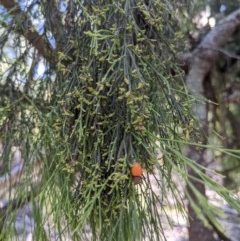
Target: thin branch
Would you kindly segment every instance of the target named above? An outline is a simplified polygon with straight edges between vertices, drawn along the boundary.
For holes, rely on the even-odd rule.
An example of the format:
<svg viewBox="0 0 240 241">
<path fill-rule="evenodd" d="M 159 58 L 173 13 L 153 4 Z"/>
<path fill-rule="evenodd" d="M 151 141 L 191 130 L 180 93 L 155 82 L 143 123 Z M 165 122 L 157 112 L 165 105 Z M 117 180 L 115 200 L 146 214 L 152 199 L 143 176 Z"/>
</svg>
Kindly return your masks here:
<svg viewBox="0 0 240 241">
<path fill-rule="evenodd" d="M 20 15 L 24 16 L 24 20 L 25 19 L 23 23 L 21 23 L 21 26 L 15 25 L 17 26 L 15 30 L 17 33 L 25 37 L 34 48 L 38 50 L 38 53 L 51 63 L 53 59 L 52 57 L 53 53 L 53 52 L 46 38 L 38 33 L 30 23 L 31 23 L 31 21 L 27 14 L 22 11 L 17 3 L 16 3 L 12 0 L 0 0 L 0 4 L 8 10 L 10 15 L 16 18 L 16 17 Z M 21 27 L 25 25 L 25 28 Z"/>
<path fill-rule="evenodd" d="M 60 51 L 62 51 L 62 47 L 66 44 L 66 40 L 68 36 L 66 34 L 64 30 L 64 25 L 63 27 L 61 16 L 56 5 L 56 1 L 45 1 L 47 2 L 43 2 L 42 5 L 44 9 L 45 20 L 45 26 L 46 30 L 50 30 L 56 40 L 57 48 Z"/>
</svg>

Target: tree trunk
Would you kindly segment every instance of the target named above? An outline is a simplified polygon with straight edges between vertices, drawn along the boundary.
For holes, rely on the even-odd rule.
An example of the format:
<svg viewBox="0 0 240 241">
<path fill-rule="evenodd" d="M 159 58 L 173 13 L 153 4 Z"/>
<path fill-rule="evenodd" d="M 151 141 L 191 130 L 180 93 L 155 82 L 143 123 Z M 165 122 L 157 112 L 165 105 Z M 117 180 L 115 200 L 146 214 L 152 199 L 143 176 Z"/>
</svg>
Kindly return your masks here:
<svg viewBox="0 0 240 241">
<path fill-rule="evenodd" d="M 202 144 L 207 144 L 208 131 L 207 108 L 207 104 L 201 100 L 209 96 L 205 93 L 208 91 L 204 85 L 206 81 L 210 81 L 211 71 L 219 56 L 219 52 L 223 52 L 222 47 L 226 44 L 228 40 L 234 33 L 240 25 L 240 9 L 237 10 L 221 21 L 217 26 L 210 31 L 199 45 L 192 53 L 189 59 L 189 70 L 186 81 L 189 91 L 200 101 L 196 101 L 192 106 L 193 115 L 198 119 L 200 127 L 200 131 L 198 132 L 198 136 L 195 141 Z M 209 230 L 198 217 L 190 203 L 188 204 L 189 220 L 189 241 L 211 241 L 216 240 L 214 237 L 214 230 Z M 206 166 L 205 153 L 205 148 L 200 149 L 193 146 L 189 147 L 188 157 L 202 166 Z M 194 178 L 191 181 L 195 187 L 202 195 L 206 196 L 204 184 L 197 181 L 198 177 L 197 173 L 190 169 L 187 173 Z M 187 186 L 188 193 L 195 204 L 200 207 L 199 198 L 197 198 L 189 186 Z"/>
<path fill-rule="evenodd" d="M 199 219 L 189 201 L 188 205 L 189 225 L 188 231 L 189 235 L 189 241 L 212 241 L 216 240 L 214 237 L 214 231 L 209 229 L 208 228 L 204 226 L 203 222 Z M 199 163 L 203 165 L 205 161 L 204 158 L 204 150 L 199 151 L 194 147 L 190 147 L 189 150 L 189 157 L 196 160 Z M 195 180 L 191 180 L 192 183 L 195 187 L 202 195 L 206 196 L 204 184 L 201 183 Z M 187 191 L 196 205 L 200 206 L 199 199 L 193 192 L 189 186 L 187 186 Z M 197 173 L 195 172 L 191 169 L 188 169 L 188 174 L 196 178 L 199 178 Z M 198 153 L 197 155 L 196 157 L 196 153 Z"/>
</svg>

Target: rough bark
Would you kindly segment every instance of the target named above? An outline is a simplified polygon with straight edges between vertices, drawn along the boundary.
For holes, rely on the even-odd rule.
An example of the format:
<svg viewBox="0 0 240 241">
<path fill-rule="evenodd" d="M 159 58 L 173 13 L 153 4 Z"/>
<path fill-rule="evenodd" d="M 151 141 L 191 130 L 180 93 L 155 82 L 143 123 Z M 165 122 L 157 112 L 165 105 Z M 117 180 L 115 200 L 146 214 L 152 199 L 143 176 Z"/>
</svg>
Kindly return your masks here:
<svg viewBox="0 0 240 241">
<path fill-rule="evenodd" d="M 222 49 L 232 35 L 237 31 L 240 26 L 240 9 L 237 10 L 225 18 L 205 36 L 203 40 L 193 52 L 190 58 L 189 70 L 186 81 L 189 91 L 198 99 L 202 99 L 206 98 L 204 86 L 204 82 L 209 75 L 221 51 L 222 54 Z M 190 204 L 188 205 L 189 217 L 189 241 L 209 241 L 216 240 L 214 237 L 214 231 L 206 228 L 198 218 Z M 201 128 L 197 141 L 203 144 L 207 143 L 208 130 L 207 123 L 207 103 L 202 101 L 196 101 L 192 106 L 192 111 L 198 120 Z M 206 165 L 205 154 L 205 149 L 198 150 L 194 147 L 190 145 L 188 156 L 194 161 L 202 165 Z M 193 183 L 198 190 L 205 196 L 205 185 L 194 180 Z M 200 206 L 197 197 L 190 191 L 190 187 L 186 187 L 196 204 Z M 189 174 L 197 178 L 198 178 L 197 174 L 193 170 L 189 170 Z"/>
</svg>

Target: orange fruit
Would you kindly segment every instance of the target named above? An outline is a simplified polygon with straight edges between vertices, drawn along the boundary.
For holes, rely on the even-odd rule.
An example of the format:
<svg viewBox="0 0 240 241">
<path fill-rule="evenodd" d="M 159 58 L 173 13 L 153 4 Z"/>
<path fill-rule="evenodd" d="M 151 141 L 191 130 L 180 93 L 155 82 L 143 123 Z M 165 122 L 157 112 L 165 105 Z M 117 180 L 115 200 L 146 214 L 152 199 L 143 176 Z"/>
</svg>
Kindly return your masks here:
<svg viewBox="0 0 240 241">
<path fill-rule="evenodd" d="M 133 162 L 131 169 L 131 173 L 133 177 L 139 177 L 143 174 L 143 170 L 141 164 L 137 162 L 135 162 L 134 164 Z"/>
</svg>

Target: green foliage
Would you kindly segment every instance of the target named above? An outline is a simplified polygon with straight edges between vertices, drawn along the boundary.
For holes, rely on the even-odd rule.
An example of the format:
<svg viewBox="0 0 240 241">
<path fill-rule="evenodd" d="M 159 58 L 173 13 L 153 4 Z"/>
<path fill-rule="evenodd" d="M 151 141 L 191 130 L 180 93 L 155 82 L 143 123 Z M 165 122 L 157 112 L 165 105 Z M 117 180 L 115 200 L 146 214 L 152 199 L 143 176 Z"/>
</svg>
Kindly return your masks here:
<svg viewBox="0 0 240 241">
<path fill-rule="evenodd" d="M 50 220 L 59 233 L 60 239 L 64 240 L 66 232 L 73 240 L 94 240 L 109 241 L 142 240 L 147 237 L 151 240 L 165 240 L 163 227 L 159 214 L 166 211 L 167 193 L 172 193 L 176 207 L 182 211 L 183 207 L 182 196 L 172 178 L 173 172 L 178 174 L 181 179 L 191 183 L 191 177 L 187 177 L 186 170 L 189 166 L 199 173 L 200 180 L 226 196 L 226 190 L 207 177 L 199 166 L 193 164 L 182 152 L 182 147 L 195 141 L 192 134 L 196 134 L 189 108 L 193 98 L 187 94 L 183 81 L 183 76 L 175 59 L 184 38 L 178 27 L 174 9 L 182 6 L 180 1 L 141 1 L 122 1 L 94 1 L 69 1 L 73 5 L 71 25 L 62 26 L 67 36 L 59 35 L 54 39 L 62 39 L 53 50 L 53 59 L 45 59 L 46 71 L 39 79 L 34 77 L 33 70 L 42 59 L 33 54 L 32 66 L 20 69 L 32 58 L 26 54 L 33 50 L 27 43 L 23 49 L 18 49 L 22 42 L 21 38 L 17 38 L 11 47 L 21 54 L 16 56 L 16 61 L 6 67 L 11 73 L 12 94 L 0 97 L 4 107 L 0 109 L 1 142 L 10 146 L 20 146 L 24 153 L 24 158 L 31 168 L 31 163 L 40 162 L 41 184 L 37 192 L 31 190 L 34 201 L 35 218 L 37 227 Z M 130 172 L 131 164 L 137 160 L 145 170 L 142 183 L 136 186 Z M 53 27 L 46 24 L 51 22 L 50 15 L 43 11 L 45 6 L 37 10 L 47 19 L 45 28 L 50 31 Z M 208 205 L 205 199 L 198 194 L 203 207 L 196 207 L 196 212 L 201 213 L 202 208 Z M 47 239 L 42 228 L 35 233 L 38 240 Z M 11 158 L 6 150 L 4 156 L 7 170 Z M 59 12 L 60 19 L 67 22 L 68 12 Z M 156 184 L 162 193 L 156 193 L 150 175 L 155 178 Z M 24 81 L 17 89 L 18 71 Z M 160 150 L 163 154 L 162 164 L 158 159 L 157 154 Z M 5 69 L 1 75 L 10 77 L 10 73 Z M 90 225 L 90 234 L 85 230 L 86 225 Z M 0 90 L 5 90 L 9 85 L 3 84 Z M 43 211 L 38 207 L 35 201 L 42 207 Z M 56 30 L 53 35 L 61 32 Z M 208 216 L 213 219 L 209 211 Z"/>
<path fill-rule="evenodd" d="M 146 190 L 142 194 L 138 192 L 130 174 L 131 163 L 137 160 L 147 170 L 146 177 L 151 173 L 157 161 L 157 151 L 166 147 L 161 143 L 156 145 L 157 137 L 181 139 L 188 127 L 187 109 L 183 104 L 187 101 L 184 88 L 178 68 L 174 62 L 176 41 L 174 20 L 167 19 L 172 12 L 160 0 L 150 4 L 147 10 L 145 4 L 128 1 L 117 1 L 112 4 L 99 3 L 95 6 L 81 6 L 83 16 L 74 39 L 68 40 L 75 52 L 70 60 L 65 52 L 59 52 L 58 77 L 62 91 L 58 91 L 51 113 L 46 120 L 51 127 L 52 132 L 51 143 L 53 156 L 49 157 L 54 173 L 59 175 L 57 181 L 61 188 L 60 203 L 64 203 L 64 212 L 67 216 L 73 234 L 77 239 L 80 231 L 86 224 L 90 224 L 94 239 L 107 240 L 130 240 L 143 239 L 144 235 L 149 235 L 150 239 L 163 240 L 164 234 L 157 212 L 153 211 L 158 205 L 161 210 L 161 204 L 152 189 L 149 178 L 145 179 Z M 171 186 L 171 164 L 167 163 L 160 170 L 164 178 Z M 171 152 L 171 147 L 167 147 L 176 163 L 181 162 L 178 157 Z M 170 75 L 174 68 L 175 76 Z M 71 190 L 71 194 L 65 194 Z M 177 129 L 183 130 L 178 133 Z M 46 128 L 44 124 L 42 131 Z"/>
</svg>

